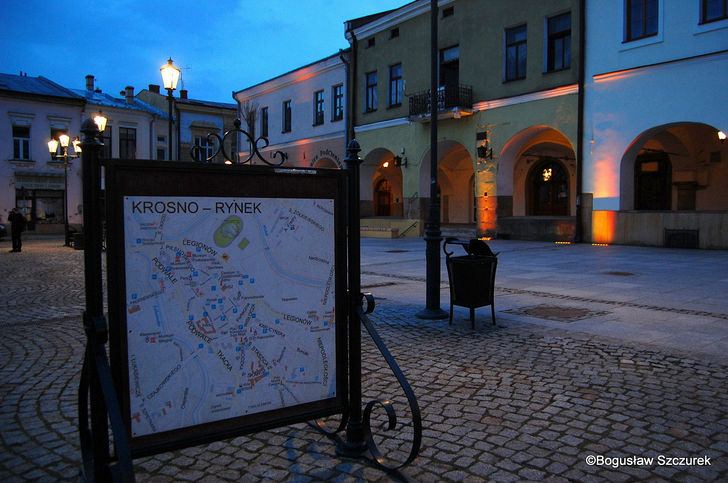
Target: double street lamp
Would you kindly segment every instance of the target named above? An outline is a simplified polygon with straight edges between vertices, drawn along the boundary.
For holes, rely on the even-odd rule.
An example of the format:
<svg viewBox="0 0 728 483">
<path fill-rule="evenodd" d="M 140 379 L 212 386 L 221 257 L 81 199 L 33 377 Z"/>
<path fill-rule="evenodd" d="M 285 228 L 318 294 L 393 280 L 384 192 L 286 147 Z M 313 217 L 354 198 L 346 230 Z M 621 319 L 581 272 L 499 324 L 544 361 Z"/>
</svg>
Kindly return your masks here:
<svg viewBox="0 0 728 483">
<path fill-rule="evenodd" d="M 81 154 L 80 138 L 75 137 L 72 142 L 67 134 L 62 134 L 56 139 L 52 139 L 47 143 L 49 151 L 52 157 L 63 158 L 64 176 L 64 246 L 70 246 L 70 236 L 68 210 L 68 174 L 67 176 L 68 167 L 73 159 L 78 158 Z M 73 145 L 73 153 L 69 153 L 69 144 Z M 61 149 L 59 154 L 59 144 Z"/>
<path fill-rule="evenodd" d="M 70 136 L 64 133 L 59 136 L 58 139 L 52 139 L 48 141 L 47 146 L 52 157 L 63 159 L 64 176 L 64 246 L 71 246 L 70 241 L 70 236 L 68 210 L 68 168 L 73 159 L 80 157 L 82 152 L 80 137 L 76 137 L 71 141 Z M 93 118 L 100 132 L 104 132 L 107 122 L 107 118 L 100 112 Z M 69 152 L 69 146 L 73 146 L 73 153 Z"/>
<path fill-rule="evenodd" d="M 173 92 L 176 88 L 180 75 L 180 69 L 175 66 L 171 58 L 169 58 L 166 64 L 161 67 L 160 70 L 162 76 L 164 88 L 167 90 L 168 108 L 169 109 L 168 114 L 169 118 L 168 123 L 168 160 L 172 160 L 173 108 L 174 97 L 173 96 Z"/>
</svg>

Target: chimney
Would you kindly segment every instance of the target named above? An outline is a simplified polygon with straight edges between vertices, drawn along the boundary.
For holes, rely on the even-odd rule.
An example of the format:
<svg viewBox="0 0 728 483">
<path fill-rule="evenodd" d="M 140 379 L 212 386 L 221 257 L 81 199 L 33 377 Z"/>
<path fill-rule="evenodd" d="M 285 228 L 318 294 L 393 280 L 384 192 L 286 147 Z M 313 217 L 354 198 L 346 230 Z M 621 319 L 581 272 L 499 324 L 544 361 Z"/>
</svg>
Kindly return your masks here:
<svg viewBox="0 0 728 483">
<path fill-rule="evenodd" d="M 155 84 L 149 84 L 148 90 L 153 93 L 160 94 L 160 86 Z"/>
<path fill-rule="evenodd" d="M 134 87 L 132 86 L 127 86 L 125 89 L 126 102 L 129 104 L 132 104 L 134 100 Z"/>
<path fill-rule="evenodd" d="M 90 74 L 85 76 L 86 84 L 86 90 L 90 91 L 94 91 L 94 85 L 95 77 Z"/>
<path fill-rule="evenodd" d="M 180 92 L 180 99 L 188 99 L 188 91 L 185 89 L 181 89 Z"/>
</svg>

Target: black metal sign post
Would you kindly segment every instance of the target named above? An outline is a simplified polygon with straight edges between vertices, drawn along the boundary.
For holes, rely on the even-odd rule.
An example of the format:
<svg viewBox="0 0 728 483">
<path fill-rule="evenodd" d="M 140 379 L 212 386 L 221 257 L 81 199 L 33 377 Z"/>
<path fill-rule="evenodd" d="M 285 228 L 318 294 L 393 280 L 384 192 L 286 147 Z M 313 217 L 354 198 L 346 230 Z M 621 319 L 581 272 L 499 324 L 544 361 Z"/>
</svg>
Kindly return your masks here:
<svg viewBox="0 0 728 483">
<path fill-rule="evenodd" d="M 312 425 L 334 440 L 340 455 L 365 459 L 385 471 L 395 471 L 411 463 L 419 453 L 422 435 L 421 415 L 414 392 L 367 315 L 375 309 L 372 295 L 360 293 L 359 181 L 360 149 L 354 140 L 347 149 L 348 185 L 346 190 L 343 173 L 331 170 L 297 170 L 278 167 L 286 160 L 283 153 L 275 152 L 269 162 L 258 151 L 269 144 L 266 138 L 253 139 L 236 121 L 235 128 L 221 136 L 213 133 L 207 137 L 218 145 L 216 152 L 202 161 L 210 164 L 220 152 L 228 164 L 251 164 L 254 157 L 271 167 L 230 168 L 219 165 L 205 167 L 198 164 L 111 161 L 106 164 L 107 215 L 110 225 L 108 251 L 110 328 L 104 316 L 101 255 L 103 239 L 101 189 L 99 132 L 94 122 L 88 119 L 81 130 L 85 133 L 83 153 L 86 308 L 84 321 L 87 343 L 79 390 L 79 425 L 83 462 L 83 478 L 88 481 L 134 481 L 132 458 L 310 420 Z M 131 431 L 129 368 L 125 336 L 127 332 L 124 264 L 123 197 L 155 195 L 157 188 L 166 197 L 256 196 L 270 188 L 269 198 L 333 199 L 340 230 L 336 229 L 336 280 L 343 276 L 343 283 L 335 282 L 336 332 L 336 397 L 203 424 L 136 436 Z M 378 406 L 386 412 L 388 432 L 397 429 L 397 417 L 391 400 L 373 400 L 362 406 L 361 325 L 367 330 L 397 379 L 408 401 L 412 419 L 412 447 L 404 462 L 392 462 L 376 445 L 371 425 L 372 414 Z M 232 136 L 246 136 L 250 142 L 251 154 L 242 162 L 226 151 L 225 141 Z M 336 430 L 329 432 L 321 418 L 341 413 L 341 422 Z M 111 365 L 105 351 L 110 331 L 112 337 Z M 166 178 L 170 181 L 162 188 L 148 180 Z M 109 423 L 113 434 L 113 455 L 109 446 Z M 344 439 L 337 435 L 345 430 Z"/>
</svg>

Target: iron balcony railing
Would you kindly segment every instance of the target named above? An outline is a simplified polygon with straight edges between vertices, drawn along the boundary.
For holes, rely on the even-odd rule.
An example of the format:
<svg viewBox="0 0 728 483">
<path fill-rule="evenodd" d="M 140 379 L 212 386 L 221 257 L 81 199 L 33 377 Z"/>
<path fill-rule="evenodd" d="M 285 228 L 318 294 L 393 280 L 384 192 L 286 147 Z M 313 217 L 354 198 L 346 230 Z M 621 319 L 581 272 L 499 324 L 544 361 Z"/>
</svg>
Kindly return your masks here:
<svg viewBox="0 0 728 483">
<path fill-rule="evenodd" d="M 472 109 L 473 102 L 472 87 L 463 85 L 445 85 L 438 88 L 437 96 L 438 100 L 438 111 L 442 111 L 454 108 Z M 430 102 L 431 98 L 429 90 L 409 95 L 409 116 L 416 116 L 429 115 L 431 112 Z"/>
</svg>

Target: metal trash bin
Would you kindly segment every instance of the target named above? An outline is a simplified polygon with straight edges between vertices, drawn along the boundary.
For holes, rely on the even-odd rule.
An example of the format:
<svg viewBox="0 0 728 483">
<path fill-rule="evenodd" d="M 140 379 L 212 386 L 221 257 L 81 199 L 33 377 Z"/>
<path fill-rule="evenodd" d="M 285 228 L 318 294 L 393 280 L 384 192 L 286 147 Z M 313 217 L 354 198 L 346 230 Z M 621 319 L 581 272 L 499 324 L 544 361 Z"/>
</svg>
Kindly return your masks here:
<svg viewBox="0 0 728 483">
<path fill-rule="evenodd" d="M 450 301 L 449 324 L 452 324 L 453 314 L 453 307 L 456 305 L 470 308 L 471 329 L 474 328 L 475 308 L 491 305 L 492 323 L 495 325 L 494 290 L 497 265 L 497 253 L 493 253 L 484 241 L 475 239 L 468 241 L 459 240 L 455 238 L 447 238 L 443 246 L 446 257 L 446 261 L 450 290 Z M 460 244 L 468 254 L 464 256 L 451 256 L 454 252 L 446 250 L 449 244 Z"/>
</svg>

